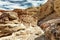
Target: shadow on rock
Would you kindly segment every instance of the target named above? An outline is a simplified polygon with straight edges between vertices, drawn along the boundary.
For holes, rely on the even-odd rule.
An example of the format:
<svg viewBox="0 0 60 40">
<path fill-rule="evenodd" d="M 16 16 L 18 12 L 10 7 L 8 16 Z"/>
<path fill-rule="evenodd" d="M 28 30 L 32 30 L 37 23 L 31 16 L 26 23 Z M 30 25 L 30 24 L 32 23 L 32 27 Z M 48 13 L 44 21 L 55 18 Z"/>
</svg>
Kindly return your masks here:
<svg viewBox="0 0 60 40">
<path fill-rule="evenodd" d="M 51 40 L 49 38 L 44 35 L 41 36 L 36 38 L 34 39 L 36 40 Z"/>
</svg>

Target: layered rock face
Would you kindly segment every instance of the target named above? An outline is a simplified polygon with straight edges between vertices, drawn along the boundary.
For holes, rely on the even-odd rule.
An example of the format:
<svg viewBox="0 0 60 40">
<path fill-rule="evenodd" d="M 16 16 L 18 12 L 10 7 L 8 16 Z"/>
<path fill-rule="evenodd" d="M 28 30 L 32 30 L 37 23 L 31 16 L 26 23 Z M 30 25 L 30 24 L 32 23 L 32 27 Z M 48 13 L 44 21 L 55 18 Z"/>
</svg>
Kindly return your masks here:
<svg viewBox="0 0 60 40">
<path fill-rule="evenodd" d="M 38 25 L 45 31 L 44 35 L 43 35 L 35 39 L 38 40 L 60 40 L 60 13 L 59 9 L 60 11 L 59 6 L 60 1 L 58 0 L 48 0 L 48 1 L 45 5 L 41 6 L 40 12 L 41 11 L 40 13 L 44 13 L 41 15 L 41 18 L 39 18 Z M 50 5 L 49 6 L 49 4 L 50 4 Z M 44 8 L 44 9 L 43 10 L 43 8 Z M 42 15 L 43 15 L 43 16 L 42 17 Z"/>
<path fill-rule="evenodd" d="M 41 28 L 45 31 L 44 36 L 42 34 L 42 38 L 47 40 L 60 40 L 60 19 L 56 18 L 58 19 L 53 19 L 45 22 L 40 25 Z M 41 39 L 41 38 L 40 36 L 38 39 L 37 37 L 38 40 L 40 38 Z"/>
<path fill-rule="evenodd" d="M 60 13 L 59 9 L 60 11 L 59 6 L 60 0 L 47 0 L 49 1 L 45 4 L 40 6 L 41 7 L 35 7 L 37 8 L 34 7 L 23 10 L 21 9 L 17 9 L 10 11 L 8 11 L 0 10 L 0 40 L 60 40 L 60 16 L 59 13 Z"/>
<path fill-rule="evenodd" d="M 9 11 L 0 11 L 0 40 L 35 40 L 35 38 L 43 34 L 43 30 L 42 32 L 41 27 L 40 29 L 37 25 L 37 18 L 36 20 L 34 16 L 33 18 L 33 14 L 28 13 L 24 10 L 16 9 L 17 10 Z"/>
<path fill-rule="evenodd" d="M 58 8 L 59 9 L 55 8 L 60 6 L 55 6 L 58 5 L 60 2 L 56 2 L 60 0 L 48 0 L 48 2 L 40 7 L 40 14 L 37 14 L 41 17 L 39 17 L 39 21 L 37 21 L 41 23 L 38 23 L 39 25 L 43 22 L 48 20 L 55 19 L 60 17 L 59 14 L 60 12 L 58 10 L 60 9 Z"/>
</svg>

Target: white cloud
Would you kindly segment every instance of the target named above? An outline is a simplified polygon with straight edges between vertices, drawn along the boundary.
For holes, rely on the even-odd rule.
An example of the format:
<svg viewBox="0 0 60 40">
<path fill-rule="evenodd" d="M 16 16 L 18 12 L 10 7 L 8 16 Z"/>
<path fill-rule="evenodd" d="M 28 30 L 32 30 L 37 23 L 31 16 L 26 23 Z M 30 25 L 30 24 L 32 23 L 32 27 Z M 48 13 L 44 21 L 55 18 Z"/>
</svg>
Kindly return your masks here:
<svg viewBox="0 0 60 40">
<path fill-rule="evenodd" d="M 31 6 L 37 7 L 38 6 L 41 4 L 43 4 L 47 2 L 49 0 L 38 1 L 40 0 L 36 1 L 38 0 L 27 0 L 24 2 L 23 3 L 24 6 L 20 6 L 23 4 L 19 3 L 12 3 L 9 1 L 25 1 L 23 0 L 3 0 L 5 1 L 0 0 L 0 9 L 5 9 L 3 10 L 7 9 L 5 10 L 9 9 L 8 10 L 19 8 L 17 9 L 25 9 Z M 31 5 L 25 4 L 27 3 L 31 3 Z"/>
</svg>

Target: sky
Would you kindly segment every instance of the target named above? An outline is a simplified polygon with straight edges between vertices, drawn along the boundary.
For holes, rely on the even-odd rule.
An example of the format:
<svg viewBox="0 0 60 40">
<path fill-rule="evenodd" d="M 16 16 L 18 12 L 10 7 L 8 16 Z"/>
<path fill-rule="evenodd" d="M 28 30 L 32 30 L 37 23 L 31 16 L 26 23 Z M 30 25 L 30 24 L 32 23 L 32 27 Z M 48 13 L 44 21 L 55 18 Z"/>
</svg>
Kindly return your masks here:
<svg viewBox="0 0 60 40">
<path fill-rule="evenodd" d="M 33 6 L 34 7 L 41 6 L 39 5 L 44 4 L 49 0 L 0 0 L 0 9 L 7 10 L 20 9 L 25 9 Z"/>
</svg>

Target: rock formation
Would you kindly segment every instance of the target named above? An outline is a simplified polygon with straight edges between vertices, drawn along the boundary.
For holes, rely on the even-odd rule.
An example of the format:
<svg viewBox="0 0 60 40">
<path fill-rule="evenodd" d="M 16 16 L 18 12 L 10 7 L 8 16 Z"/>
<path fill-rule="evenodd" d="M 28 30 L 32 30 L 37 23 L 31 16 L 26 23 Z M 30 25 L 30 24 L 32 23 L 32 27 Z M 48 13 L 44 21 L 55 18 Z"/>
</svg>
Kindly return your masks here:
<svg viewBox="0 0 60 40">
<path fill-rule="evenodd" d="M 60 13 L 59 9 L 60 11 L 59 6 L 60 1 L 58 0 L 48 0 L 48 1 L 45 5 L 41 6 L 41 10 L 40 8 L 41 12 L 39 13 L 42 13 L 40 17 L 38 23 L 38 27 L 39 25 L 41 29 L 42 28 L 45 32 L 44 35 L 43 35 L 39 37 L 35 39 L 37 40 L 60 40 L 60 31 L 59 33 L 60 29 L 60 21 L 59 23 L 60 19 Z M 49 4 L 50 4 L 50 5 L 49 6 Z M 43 15 L 43 16 L 42 17 L 42 15 Z"/>
<path fill-rule="evenodd" d="M 59 20 L 60 22 L 60 10 L 59 12 L 60 8 L 59 10 L 60 5 L 59 7 L 60 0 L 47 0 L 49 1 L 45 4 L 38 7 L 32 7 L 24 10 L 20 9 L 15 9 L 11 11 L 0 10 L 0 40 L 60 40 L 60 31 L 59 33 L 60 29 L 60 25 L 59 27 L 60 23 Z"/>
<path fill-rule="evenodd" d="M 42 32 L 41 27 L 40 29 L 37 25 L 37 18 L 36 20 L 33 16 L 33 14 L 28 13 L 24 10 L 16 9 L 12 11 L 3 11 L 5 12 L 1 11 L 0 14 L 0 40 L 33 40 L 37 37 L 43 34 L 43 30 Z"/>
<path fill-rule="evenodd" d="M 60 19 L 53 19 L 48 21 L 47 21 L 43 23 L 42 23 L 40 27 L 45 31 L 45 34 L 43 38 L 46 37 L 46 40 L 56 40 L 60 40 Z M 42 34 L 42 36 L 43 36 L 43 35 Z M 48 38 L 49 39 L 47 39 L 47 38 Z"/>
<path fill-rule="evenodd" d="M 58 2 L 55 0 L 47 0 L 49 1 L 45 4 L 41 6 L 40 11 L 39 17 L 40 15 L 38 23 L 39 26 L 42 22 L 47 21 L 53 19 L 59 18 L 60 17 L 59 14 L 58 9 L 56 9 L 57 6 L 56 6 Z M 56 2 L 56 3 L 55 4 L 55 2 Z M 60 6 L 58 6 L 58 7 L 59 7 Z"/>
</svg>

